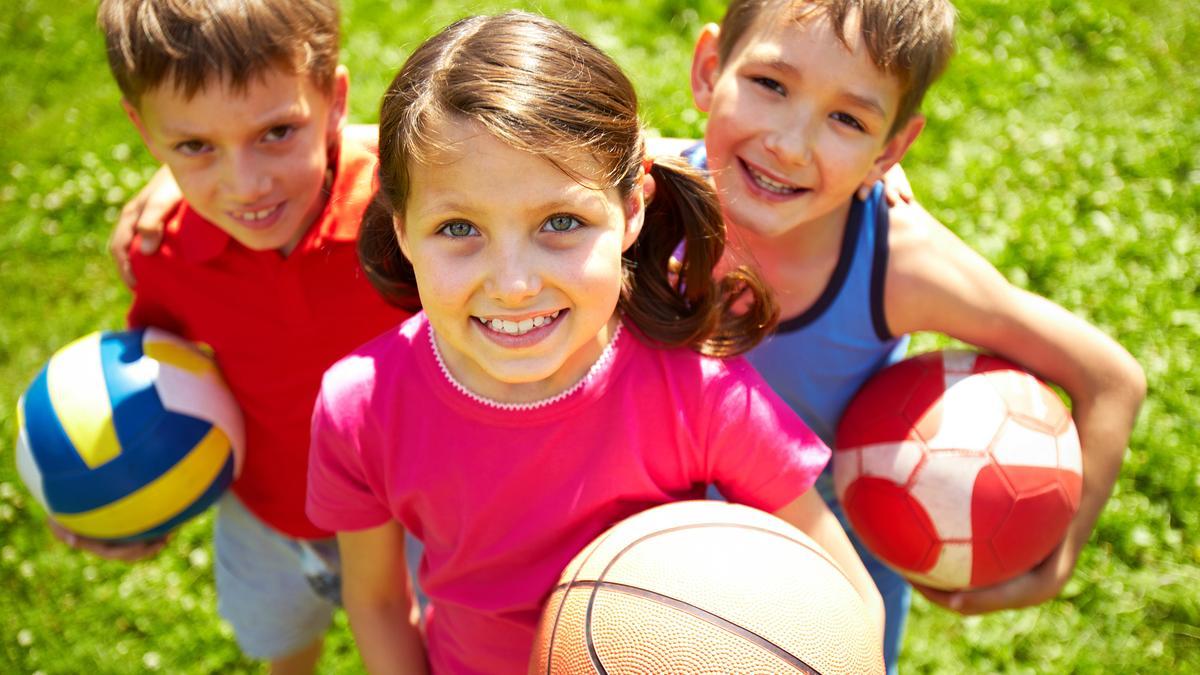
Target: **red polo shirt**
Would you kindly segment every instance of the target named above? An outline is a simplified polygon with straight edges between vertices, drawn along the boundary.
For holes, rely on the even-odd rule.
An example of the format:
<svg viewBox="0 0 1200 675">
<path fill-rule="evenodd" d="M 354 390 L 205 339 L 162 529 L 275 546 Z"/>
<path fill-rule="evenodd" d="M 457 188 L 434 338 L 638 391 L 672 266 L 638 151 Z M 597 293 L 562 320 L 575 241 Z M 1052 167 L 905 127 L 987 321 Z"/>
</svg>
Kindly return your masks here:
<svg viewBox="0 0 1200 675">
<path fill-rule="evenodd" d="M 245 415 L 246 457 L 234 490 L 251 511 L 273 528 L 295 538 L 313 539 L 332 536 L 309 521 L 305 513 L 306 479 L 311 413 L 324 370 L 339 358 L 409 315 L 387 304 L 370 285 L 356 258 L 355 242 L 362 214 L 372 197 L 376 157 L 348 140 L 340 152 L 329 203 L 287 258 L 276 251 L 251 251 L 183 204 L 167 221 L 161 248 L 153 255 L 132 254 L 132 269 L 138 281 L 127 320 L 131 326 L 155 326 L 212 347 L 218 363 Z"/>
</svg>

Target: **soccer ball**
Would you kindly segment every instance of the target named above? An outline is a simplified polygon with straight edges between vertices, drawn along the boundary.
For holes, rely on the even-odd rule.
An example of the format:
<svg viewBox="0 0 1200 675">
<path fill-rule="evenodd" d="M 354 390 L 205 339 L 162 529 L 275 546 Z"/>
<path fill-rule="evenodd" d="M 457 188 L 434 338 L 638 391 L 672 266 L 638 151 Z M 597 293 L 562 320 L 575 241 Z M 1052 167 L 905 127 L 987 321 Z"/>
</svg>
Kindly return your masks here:
<svg viewBox="0 0 1200 675">
<path fill-rule="evenodd" d="M 242 414 L 211 358 L 192 343 L 158 329 L 148 328 L 118 332 L 96 332 L 79 339 L 56 352 L 19 399 L 17 411 L 19 433 L 16 456 L 18 471 L 27 488 L 55 521 L 76 534 L 102 540 L 135 541 L 159 537 L 202 511 L 223 493 L 240 469 L 244 436 Z"/>
<path fill-rule="evenodd" d="M 971 352 L 949 350 L 923 354 L 888 367 L 870 379 L 849 405 L 837 430 L 833 466 L 836 493 L 857 535 L 874 554 L 914 582 L 938 589 L 957 590 L 991 585 L 1024 573 L 1046 558 L 1061 541 L 1078 505 L 1083 481 L 1080 446 L 1072 418 L 1056 393 L 1035 377 L 1003 359 Z"/>
</svg>

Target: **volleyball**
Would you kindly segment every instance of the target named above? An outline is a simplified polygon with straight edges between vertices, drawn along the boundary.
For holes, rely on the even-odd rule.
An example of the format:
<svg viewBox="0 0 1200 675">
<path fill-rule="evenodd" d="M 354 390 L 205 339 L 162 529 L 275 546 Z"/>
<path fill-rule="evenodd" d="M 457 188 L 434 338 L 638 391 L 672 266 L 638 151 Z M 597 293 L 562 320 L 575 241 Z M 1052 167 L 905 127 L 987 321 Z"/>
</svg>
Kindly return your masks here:
<svg viewBox="0 0 1200 675">
<path fill-rule="evenodd" d="M 1078 436 L 1069 410 L 1051 388 L 1016 365 L 996 357 L 963 350 L 945 350 L 918 355 L 878 372 L 854 397 L 840 423 L 832 462 L 837 494 L 856 533 L 870 550 L 909 579 L 934 588 L 954 590 L 994 585 L 1027 571 L 1043 560 L 1059 545 L 1078 507 L 1082 486 L 1082 456 Z"/>
<path fill-rule="evenodd" d="M 593 541 L 567 566 L 542 615 L 529 670 L 530 675 L 629 675 L 649 673 L 786 673 L 863 675 L 884 672 L 881 640 L 862 599 L 838 565 L 808 536 L 777 517 L 748 507 L 715 501 L 687 501 L 656 507 L 624 520 Z"/>
<path fill-rule="evenodd" d="M 55 521 L 76 534 L 101 540 L 136 541 L 159 537 L 203 511 L 223 493 L 240 470 L 245 431 L 241 412 L 212 358 L 197 346 L 163 330 L 148 328 L 124 331 L 91 333 L 56 351 L 23 394 L 17 404 L 18 436 L 16 457 L 18 472 L 27 488 Z"/>
</svg>

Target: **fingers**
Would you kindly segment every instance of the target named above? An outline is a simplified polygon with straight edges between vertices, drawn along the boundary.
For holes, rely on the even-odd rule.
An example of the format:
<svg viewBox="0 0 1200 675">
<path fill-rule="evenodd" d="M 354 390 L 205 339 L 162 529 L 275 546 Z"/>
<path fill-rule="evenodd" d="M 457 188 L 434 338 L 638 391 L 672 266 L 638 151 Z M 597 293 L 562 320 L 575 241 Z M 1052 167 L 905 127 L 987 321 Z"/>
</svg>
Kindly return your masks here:
<svg viewBox="0 0 1200 675">
<path fill-rule="evenodd" d="M 129 249 L 134 235 L 136 223 L 141 211 L 140 195 L 123 207 L 108 242 L 108 249 L 120 276 L 122 281 L 130 288 L 135 287 L 136 281 L 133 275 L 129 259 Z"/>
<path fill-rule="evenodd" d="M 1022 608 L 1040 604 L 1056 596 L 1061 586 L 1049 566 L 1041 566 L 1032 571 L 1000 584 L 966 591 L 945 591 L 914 584 L 913 587 L 931 602 L 944 608 L 965 615 L 975 615 L 1008 609 Z"/>
<path fill-rule="evenodd" d="M 123 282 L 131 289 L 137 284 L 130 263 L 130 249 L 136 235 L 139 242 L 139 252 L 144 255 L 153 255 L 161 245 L 165 222 L 182 198 L 180 190 L 169 170 L 161 166 L 148 183 L 123 207 L 109 239 L 109 251 Z"/>
</svg>

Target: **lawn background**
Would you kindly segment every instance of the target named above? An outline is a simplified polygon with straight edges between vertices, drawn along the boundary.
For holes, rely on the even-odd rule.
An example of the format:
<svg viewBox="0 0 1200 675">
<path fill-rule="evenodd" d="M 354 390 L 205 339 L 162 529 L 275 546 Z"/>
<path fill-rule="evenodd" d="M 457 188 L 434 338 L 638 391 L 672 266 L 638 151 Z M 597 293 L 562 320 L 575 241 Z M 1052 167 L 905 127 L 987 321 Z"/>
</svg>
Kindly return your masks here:
<svg viewBox="0 0 1200 675">
<path fill-rule="evenodd" d="M 926 101 L 929 125 L 905 164 L 920 200 L 1016 283 L 1052 299 L 1087 318 L 1123 343 L 1145 367 L 1151 386 L 1116 492 L 1062 597 L 1039 608 L 964 619 L 916 600 L 902 661 L 908 672 L 1200 672 L 1200 472 L 1194 404 L 1200 325 L 1196 221 L 1200 205 L 1200 19 L 1186 2 L 1152 0 L 1131 3 L 1097 0 L 961 0 L 958 56 Z M 53 542 L 13 468 L 16 399 L 48 355 L 71 339 L 99 328 L 119 328 L 129 298 L 109 262 L 104 243 L 119 206 L 149 175 L 154 165 L 121 112 L 93 21 L 94 3 L 74 0 L 5 0 L 0 11 L 0 448 L 0 673 L 255 672 L 259 666 L 240 658 L 229 631 L 216 617 L 208 516 L 187 525 L 156 560 L 132 566 L 99 561 Z M 635 80 L 643 99 L 646 124 L 666 135 L 699 136 L 703 128 L 686 88 L 691 43 L 703 22 L 719 19 L 722 2 L 551 0 L 533 2 L 344 1 L 344 59 L 352 73 L 352 120 L 375 122 L 378 96 L 410 50 L 429 34 L 460 15 L 517 6 L 541 11 L 580 31 L 614 56 Z M 323 672 L 350 673 L 362 669 L 341 616 L 322 661 Z M 942 343 L 922 337 L 922 348 Z"/>
</svg>

